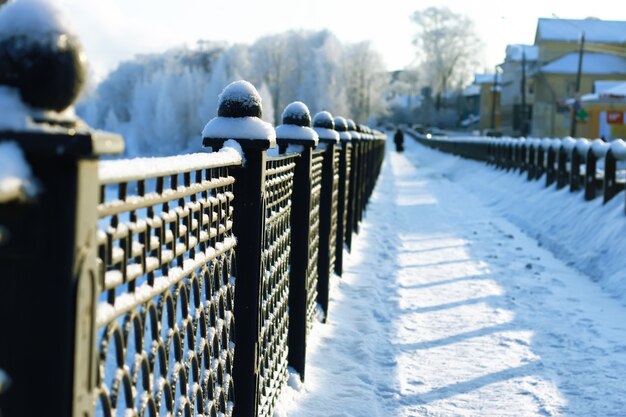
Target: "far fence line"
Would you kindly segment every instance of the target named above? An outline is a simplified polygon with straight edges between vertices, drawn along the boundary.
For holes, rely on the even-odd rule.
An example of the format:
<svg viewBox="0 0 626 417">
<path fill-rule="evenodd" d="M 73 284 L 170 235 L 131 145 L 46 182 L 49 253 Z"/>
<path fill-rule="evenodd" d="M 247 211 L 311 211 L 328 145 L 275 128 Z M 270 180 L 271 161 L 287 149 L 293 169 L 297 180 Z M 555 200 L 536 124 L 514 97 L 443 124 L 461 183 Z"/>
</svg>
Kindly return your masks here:
<svg viewBox="0 0 626 417">
<path fill-rule="evenodd" d="M 411 130 L 407 130 L 408 134 L 424 145 L 441 151 L 476 160 L 485 162 L 498 168 L 519 173 L 526 176 L 529 181 L 544 179 L 546 187 L 554 185 L 558 190 L 568 186 L 571 192 L 584 191 L 584 200 L 590 201 L 601 195 L 605 204 L 626 188 L 626 143 L 621 138 L 608 143 L 598 139 L 592 140 L 567 137 L 562 139 L 552 138 L 527 138 L 449 137 L 427 137 Z"/>
</svg>

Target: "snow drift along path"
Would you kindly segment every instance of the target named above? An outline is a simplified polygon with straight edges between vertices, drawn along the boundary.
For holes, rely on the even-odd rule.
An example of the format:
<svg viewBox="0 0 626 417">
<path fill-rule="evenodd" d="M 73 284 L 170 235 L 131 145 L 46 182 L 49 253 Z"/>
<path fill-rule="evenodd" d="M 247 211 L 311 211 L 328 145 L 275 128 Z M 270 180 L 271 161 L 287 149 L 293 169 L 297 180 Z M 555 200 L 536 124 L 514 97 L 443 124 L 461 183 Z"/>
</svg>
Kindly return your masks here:
<svg viewBox="0 0 626 417">
<path fill-rule="evenodd" d="M 347 256 L 344 277 L 333 282 L 328 323 L 314 325 L 308 350 L 306 382 L 301 386 L 293 375 L 277 409 L 276 416 L 302 417 L 312 416 L 626 416 L 626 310 L 619 301 L 604 294 L 597 283 L 563 263 L 482 201 L 480 193 L 469 193 L 460 181 L 451 181 L 441 169 L 449 156 L 421 147 L 407 138 L 407 152 L 400 155 L 390 151 L 351 255 Z"/>
</svg>

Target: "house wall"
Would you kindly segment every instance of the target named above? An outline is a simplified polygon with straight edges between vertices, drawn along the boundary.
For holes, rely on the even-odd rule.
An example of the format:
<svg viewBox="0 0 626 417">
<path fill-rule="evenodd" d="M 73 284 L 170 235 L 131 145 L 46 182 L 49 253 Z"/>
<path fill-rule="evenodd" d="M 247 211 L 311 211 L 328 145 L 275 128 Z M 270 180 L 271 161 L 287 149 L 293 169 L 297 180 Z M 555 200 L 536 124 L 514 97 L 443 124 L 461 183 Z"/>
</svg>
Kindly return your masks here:
<svg viewBox="0 0 626 417">
<path fill-rule="evenodd" d="M 568 98 L 574 97 L 576 88 L 576 74 L 548 74 L 538 73 L 533 78 L 535 92 L 533 110 L 533 116 L 531 132 L 533 136 L 565 137 L 570 134 L 571 114 L 568 108 L 556 106 L 558 101 L 563 101 Z M 581 79 L 581 94 L 592 93 L 594 81 L 603 80 L 626 80 L 626 75 L 609 74 L 605 75 L 583 75 Z M 581 136 L 581 131 L 577 122 L 577 136 Z"/>
<path fill-rule="evenodd" d="M 494 128 L 499 130 L 500 124 L 500 93 L 491 91 L 494 84 L 492 83 L 481 84 L 480 105 L 480 118 L 479 127 L 481 131 Z M 495 126 L 492 125 L 493 101 L 495 97 Z"/>
</svg>

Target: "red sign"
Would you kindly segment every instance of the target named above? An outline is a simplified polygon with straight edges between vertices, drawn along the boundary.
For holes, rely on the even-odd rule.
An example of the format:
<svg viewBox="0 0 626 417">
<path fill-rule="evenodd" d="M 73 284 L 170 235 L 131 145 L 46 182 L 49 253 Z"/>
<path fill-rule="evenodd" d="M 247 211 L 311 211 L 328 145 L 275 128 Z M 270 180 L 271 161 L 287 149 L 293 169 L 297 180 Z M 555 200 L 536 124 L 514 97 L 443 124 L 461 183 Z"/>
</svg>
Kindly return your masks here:
<svg viewBox="0 0 626 417">
<path fill-rule="evenodd" d="M 620 124 L 620 125 L 624 124 L 624 113 L 621 111 L 607 111 L 606 113 L 607 123 L 610 124 Z"/>
</svg>

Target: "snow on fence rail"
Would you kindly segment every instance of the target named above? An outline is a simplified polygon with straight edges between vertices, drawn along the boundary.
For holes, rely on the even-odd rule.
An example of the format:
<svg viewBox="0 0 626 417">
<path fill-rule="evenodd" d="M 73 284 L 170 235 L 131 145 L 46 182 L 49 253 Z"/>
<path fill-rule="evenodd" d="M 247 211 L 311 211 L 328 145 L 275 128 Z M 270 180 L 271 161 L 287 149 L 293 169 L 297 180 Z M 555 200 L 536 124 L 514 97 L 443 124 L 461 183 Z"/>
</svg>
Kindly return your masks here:
<svg viewBox="0 0 626 417">
<path fill-rule="evenodd" d="M 306 335 L 313 322 L 318 303 L 327 315 L 329 276 L 334 272 L 341 274 L 343 245 L 349 247 L 379 173 L 384 155 L 385 135 L 324 112 L 312 120 L 303 103 L 291 105 L 283 115 L 283 125 L 276 128 L 259 120 L 261 106 L 257 91 L 247 82 L 236 82 L 227 87 L 221 95 L 218 114 L 203 130 L 203 144 L 207 152 L 173 157 L 100 160 L 100 156 L 122 153 L 124 142 L 120 136 L 91 130 L 80 122 L 45 111 L 45 119 L 29 125 L 29 131 L 0 130 L 0 143 L 13 142 L 22 149 L 39 191 L 33 198 L 0 202 L 0 332 L 7 337 L 0 344 L 1 379 L 12 383 L 0 396 L 2 416 L 69 415 L 91 416 L 134 415 L 271 416 L 291 365 L 305 379 Z M 56 70 L 74 74 L 83 70 L 63 65 L 79 65 L 81 60 L 59 60 Z M 32 402 L 33 386 L 44 386 Z M 47 103 L 45 95 L 37 98 L 39 107 Z M 20 82 L 10 86 L 21 91 Z M 38 44 L 33 53 L 43 53 Z"/>
<path fill-rule="evenodd" d="M 413 131 L 407 132 L 424 145 L 446 152 L 492 164 L 499 168 L 516 171 L 527 176 L 528 180 L 539 180 L 545 176 L 546 187 L 556 184 L 556 190 L 568 186 L 571 192 L 584 190 L 584 199 L 590 201 L 602 194 L 604 204 L 626 188 L 626 142 L 620 139 L 607 143 L 600 139 L 590 140 L 567 137 L 562 139 L 554 138 L 519 138 L 456 137 L 428 138 Z"/>
</svg>

